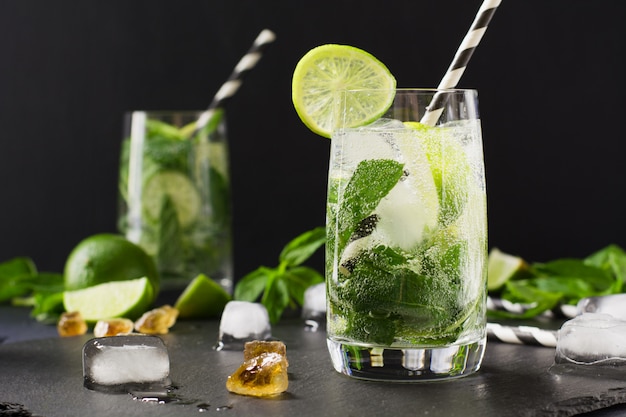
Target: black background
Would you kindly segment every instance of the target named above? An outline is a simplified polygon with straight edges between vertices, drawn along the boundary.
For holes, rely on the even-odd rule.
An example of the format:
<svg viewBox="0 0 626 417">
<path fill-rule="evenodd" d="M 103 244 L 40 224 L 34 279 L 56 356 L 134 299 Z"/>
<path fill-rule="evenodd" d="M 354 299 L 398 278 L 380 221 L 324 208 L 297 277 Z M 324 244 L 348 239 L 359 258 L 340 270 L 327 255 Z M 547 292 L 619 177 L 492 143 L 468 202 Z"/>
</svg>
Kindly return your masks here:
<svg viewBox="0 0 626 417">
<path fill-rule="evenodd" d="M 278 37 L 227 107 L 233 189 L 236 274 L 237 278 L 261 264 L 274 266 L 281 247 L 297 234 L 324 223 L 329 141 L 310 132 L 299 120 L 291 104 L 291 74 L 299 58 L 311 48 L 324 43 L 352 44 L 373 53 L 391 69 L 401 87 L 436 87 L 482 2 L 478 0 L 330 0 L 306 1 L 211 0 L 0 0 L 0 261 L 19 255 L 31 256 L 42 270 L 60 271 L 72 247 L 92 233 L 116 231 L 118 158 L 124 111 L 142 109 L 203 109 L 263 27 L 272 29 Z M 582 257 L 612 242 L 626 247 L 626 222 L 624 218 L 626 143 L 622 127 L 626 117 L 624 69 L 626 2 L 615 0 L 504 0 L 458 86 L 479 89 L 488 188 L 490 245 L 537 262 L 563 257 Z"/>
</svg>

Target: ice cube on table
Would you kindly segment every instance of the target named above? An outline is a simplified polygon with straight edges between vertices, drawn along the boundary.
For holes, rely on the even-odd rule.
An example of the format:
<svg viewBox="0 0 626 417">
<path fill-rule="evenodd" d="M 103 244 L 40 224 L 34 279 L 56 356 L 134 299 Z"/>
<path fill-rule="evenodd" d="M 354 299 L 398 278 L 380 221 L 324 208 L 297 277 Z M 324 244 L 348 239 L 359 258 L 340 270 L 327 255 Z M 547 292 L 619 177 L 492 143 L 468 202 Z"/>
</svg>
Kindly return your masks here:
<svg viewBox="0 0 626 417">
<path fill-rule="evenodd" d="M 215 350 L 242 349 L 245 343 L 254 340 L 268 340 L 271 336 L 271 327 L 267 310 L 263 304 L 244 301 L 230 301 L 226 305 L 222 313 L 219 329 L 219 339 Z"/>
<path fill-rule="evenodd" d="M 570 320 L 566 321 L 558 332 L 555 359 L 556 364 L 604 365 L 613 366 L 617 365 L 626 366 L 626 320 L 616 318 L 607 314 L 595 313 L 585 313 Z"/>
<path fill-rule="evenodd" d="M 96 390 L 124 392 L 131 388 L 138 388 L 161 384 L 165 385 L 169 383 L 169 377 L 170 363 L 167 349 L 162 340 L 157 336 L 139 335 L 99 337 L 87 341 L 83 347 L 83 374 L 85 387 Z"/>
<path fill-rule="evenodd" d="M 577 310 L 577 314 L 590 313 L 598 313 L 607 314 L 620 319 L 626 320 L 626 294 L 614 294 L 612 295 L 600 296 L 583 298 L 578 303 L 576 308 Z"/>
<path fill-rule="evenodd" d="M 307 319 L 312 319 L 317 320 L 325 318 L 326 308 L 326 287 L 324 282 L 310 286 L 306 289 L 304 295 L 304 301 L 302 311 L 302 318 Z"/>
</svg>

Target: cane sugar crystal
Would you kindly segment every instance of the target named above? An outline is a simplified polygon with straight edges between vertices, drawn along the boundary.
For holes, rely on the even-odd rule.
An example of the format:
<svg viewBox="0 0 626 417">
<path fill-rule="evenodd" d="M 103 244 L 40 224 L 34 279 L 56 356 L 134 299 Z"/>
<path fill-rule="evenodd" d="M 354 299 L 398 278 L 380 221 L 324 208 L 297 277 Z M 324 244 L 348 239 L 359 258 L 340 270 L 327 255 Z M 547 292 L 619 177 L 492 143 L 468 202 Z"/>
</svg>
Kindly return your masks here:
<svg viewBox="0 0 626 417">
<path fill-rule="evenodd" d="M 58 332 L 61 337 L 68 337 L 82 335 L 88 331 L 88 327 L 85 320 L 81 316 L 80 312 L 64 312 L 61 316 L 57 324 L 57 328 Z"/>
<path fill-rule="evenodd" d="M 228 391 L 238 394 L 259 397 L 278 395 L 279 394 L 286 391 L 288 387 L 288 374 L 287 372 L 288 364 L 285 345 L 281 342 L 252 341 L 247 343 L 244 348 L 244 362 L 233 374 L 229 376 L 226 385 Z"/>
<path fill-rule="evenodd" d="M 176 322 L 178 315 L 178 310 L 170 305 L 165 305 L 144 313 L 135 323 L 135 330 L 141 333 L 154 335 L 161 334 L 167 334 L 169 330 Z"/>
<path fill-rule="evenodd" d="M 114 319 L 99 320 L 96 324 L 94 328 L 94 337 L 100 337 L 115 336 L 121 334 L 132 333 L 134 324 L 130 319 L 124 318 L 112 318 Z"/>
</svg>

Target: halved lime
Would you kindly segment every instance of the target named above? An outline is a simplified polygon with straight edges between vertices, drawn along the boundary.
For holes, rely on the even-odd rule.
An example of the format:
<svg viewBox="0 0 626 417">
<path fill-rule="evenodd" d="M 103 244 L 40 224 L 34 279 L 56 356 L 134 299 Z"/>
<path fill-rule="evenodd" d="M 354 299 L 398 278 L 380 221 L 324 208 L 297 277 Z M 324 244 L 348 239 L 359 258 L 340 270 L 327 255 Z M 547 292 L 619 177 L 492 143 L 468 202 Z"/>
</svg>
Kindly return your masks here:
<svg viewBox="0 0 626 417">
<path fill-rule="evenodd" d="M 488 290 L 495 290 L 501 287 L 506 282 L 512 278 L 515 274 L 526 269 L 528 264 L 520 257 L 519 257 L 505 253 L 494 247 L 489 253 L 488 259 L 487 284 Z"/>
<path fill-rule="evenodd" d="M 102 319 L 121 317 L 136 319 L 150 307 L 153 300 L 153 288 L 147 277 L 124 281 L 116 281 L 102 284 L 83 289 L 63 292 L 63 302 L 65 310 L 69 312 L 78 311 L 86 321 L 92 323 Z"/>
<path fill-rule="evenodd" d="M 227 302 L 231 300 L 231 296 L 218 284 L 203 274 L 200 274 L 190 283 L 176 301 L 175 308 L 179 310 L 179 318 L 186 319 L 207 318 L 218 317 L 222 312 Z"/>
<path fill-rule="evenodd" d="M 178 221 L 183 228 L 192 224 L 198 216 L 200 210 L 201 200 L 200 196 L 195 186 L 187 176 L 177 171 L 171 170 L 164 170 L 156 173 L 146 182 L 142 197 L 143 201 L 143 208 L 150 221 L 155 222 L 160 221 L 160 214 L 165 197 L 169 197 L 173 204 L 176 210 Z"/>
<path fill-rule="evenodd" d="M 304 124 L 314 132 L 325 137 L 330 137 L 333 128 L 337 125 L 335 114 L 338 102 L 341 98 L 339 92 L 343 90 L 377 89 L 377 92 L 364 93 L 353 97 L 352 111 L 342 116 L 344 126 L 355 127 L 367 124 L 379 118 L 390 106 L 395 95 L 396 80 L 384 64 L 370 54 L 360 49 L 345 45 L 327 44 L 312 49 L 300 59 L 294 71 L 292 83 L 292 98 L 296 111 Z"/>
</svg>

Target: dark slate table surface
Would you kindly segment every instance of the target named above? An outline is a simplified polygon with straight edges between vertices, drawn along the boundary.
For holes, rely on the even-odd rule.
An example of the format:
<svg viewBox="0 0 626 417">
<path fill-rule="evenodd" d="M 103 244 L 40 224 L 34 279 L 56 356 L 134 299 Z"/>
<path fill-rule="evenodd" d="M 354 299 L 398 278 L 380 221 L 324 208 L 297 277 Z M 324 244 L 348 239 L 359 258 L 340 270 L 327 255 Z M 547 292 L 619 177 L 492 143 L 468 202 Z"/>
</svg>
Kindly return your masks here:
<svg viewBox="0 0 626 417">
<path fill-rule="evenodd" d="M 603 376 L 599 375 L 557 374 L 550 371 L 554 356 L 554 348 L 512 345 L 489 341 L 482 369 L 475 375 L 445 382 L 406 384 L 383 383 L 354 380 L 334 372 L 327 353 L 324 331 L 312 332 L 306 330 L 299 319 L 287 319 L 273 328 L 273 335 L 286 343 L 289 362 L 289 390 L 282 395 L 268 399 L 240 396 L 227 392 L 224 381 L 242 363 L 242 351 L 213 351 L 218 333 L 219 321 L 179 321 L 168 335 L 162 337 L 169 351 L 171 362 L 171 378 L 177 387 L 176 394 L 184 400 L 178 403 L 158 404 L 137 401 L 127 394 L 113 395 L 86 390 L 82 385 L 82 346 L 91 336 L 58 338 L 54 327 L 40 324 L 29 318 L 27 310 L 0 305 L 0 417 L 7 403 L 20 404 L 26 412 L 22 415 L 47 416 L 131 417 L 136 416 L 197 416 L 200 411 L 228 416 L 392 416 L 464 417 L 473 416 L 567 416 L 584 414 L 589 417 L 626 416 L 626 375 Z"/>
</svg>

